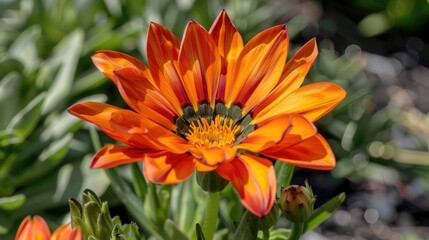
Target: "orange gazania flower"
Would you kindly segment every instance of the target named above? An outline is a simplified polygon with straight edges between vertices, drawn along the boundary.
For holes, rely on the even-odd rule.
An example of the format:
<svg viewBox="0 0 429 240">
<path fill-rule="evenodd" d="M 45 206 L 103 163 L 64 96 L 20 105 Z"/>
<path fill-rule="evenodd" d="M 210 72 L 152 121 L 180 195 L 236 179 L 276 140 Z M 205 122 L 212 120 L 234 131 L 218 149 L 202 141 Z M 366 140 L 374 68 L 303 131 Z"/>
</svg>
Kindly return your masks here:
<svg viewBox="0 0 429 240">
<path fill-rule="evenodd" d="M 15 236 L 15 240 L 82 240 L 80 228 L 72 229 L 70 224 L 66 224 L 62 225 L 51 235 L 48 225 L 42 217 L 36 215 L 32 219 L 29 215 L 22 221 Z"/>
<path fill-rule="evenodd" d="M 193 20 L 188 23 L 181 42 L 166 28 L 156 23 L 150 24 L 147 40 L 147 56 L 149 68 L 137 59 L 122 53 L 111 51 L 99 51 L 93 55 L 92 60 L 101 72 L 115 83 L 121 95 L 133 110 L 127 110 L 103 103 L 87 102 L 76 104 L 69 109 L 70 113 L 84 120 L 94 123 L 110 136 L 125 145 L 106 145 L 92 159 L 91 168 L 108 168 L 131 162 L 144 161 L 143 172 L 148 180 L 155 183 L 170 184 L 181 182 L 190 176 L 195 169 L 201 172 L 215 171 L 218 175 L 232 183 L 245 207 L 257 216 L 263 216 L 269 212 L 275 199 L 276 181 L 271 159 L 276 159 L 301 167 L 322 170 L 331 170 L 335 164 L 335 158 L 325 139 L 318 133 L 313 123 L 334 108 L 345 96 L 344 90 L 332 83 L 315 83 L 299 88 L 317 55 L 316 40 L 311 40 L 286 62 L 289 38 L 284 25 L 276 26 L 259 33 L 244 46 L 241 35 L 223 10 L 208 31 Z"/>
</svg>

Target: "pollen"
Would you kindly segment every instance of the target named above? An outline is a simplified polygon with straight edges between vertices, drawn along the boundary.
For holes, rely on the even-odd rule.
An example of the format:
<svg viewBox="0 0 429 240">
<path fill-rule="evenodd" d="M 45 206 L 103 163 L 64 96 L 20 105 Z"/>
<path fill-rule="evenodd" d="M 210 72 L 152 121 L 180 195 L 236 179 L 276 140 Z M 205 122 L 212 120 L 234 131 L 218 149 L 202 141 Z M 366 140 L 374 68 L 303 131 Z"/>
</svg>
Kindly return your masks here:
<svg viewBox="0 0 429 240">
<path fill-rule="evenodd" d="M 207 119 L 203 118 L 195 122 L 191 123 L 189 130 L 185 135 L 190 144 L 194 145 L 197 148 L 201 148 L 220 147 L 232 145 L 236 140 L 236 133 L 241 131 L 242 127 L 239 125 L 235 125 L 231 119 L 225 118 L 221 116 L 217 115 L 214 119 L 209 122 Z"/>
</svg>

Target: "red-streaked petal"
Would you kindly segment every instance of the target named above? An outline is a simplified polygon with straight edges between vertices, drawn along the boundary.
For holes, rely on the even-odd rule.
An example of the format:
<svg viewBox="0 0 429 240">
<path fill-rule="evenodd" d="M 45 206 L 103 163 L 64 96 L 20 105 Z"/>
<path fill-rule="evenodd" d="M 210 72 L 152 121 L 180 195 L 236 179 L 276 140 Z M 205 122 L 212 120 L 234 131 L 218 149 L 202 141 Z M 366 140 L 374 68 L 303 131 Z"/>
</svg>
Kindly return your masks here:
<svg viewBox="0 0 429 240">
<path fill-rule="evenodd" d="M 111 126 L 117 133 L 127 137 L 126 143 L 132 146 L 145 149 L 164 150 L 178 154 L 182 154 L 188 151 L 192 147 L 185 140 L 167 129 L 149 119 L 145 118 L 141 115 L 129 110 L 124 110 L 112 114 L 110 122 Z"/>
<path fill-rule="evenodd" d="M 113 77 L 113 72 L 122 68 L 126 67 L 139 69 L 143 71 L 148 70 L 146 66 L 139 60 L 133 57 L 126 54 L 114 51 L 106 50 L 102 50 L 96 52 L 91 58 L 93 62 L 100 71 L 108 78 L 115 82 L 114 75 Z"/>
<path fill-rule="evenodd" d="M 313 83 L 297 89 L 279 102 L 267 108 L 255 115 L 253 122 L 257 124 L 267 119 L 274 118 L 280 115 L 288 113 L 296 113 L 304 116 L 313 122 L 324 116 L 339 104 L 343 100 L 347 93 L 342 88 L 335 84 L 326 82 L 320 82 L 318 83 Z"/>
<path fill-rule="evenodd" d="M 335 166 L 335 157 L 330 147 L 327 142 L 320 134 L 317 134 L 312 137 L 306 140 L 277 152 L 269 153 L 262 152 L 264 155 L 282 161 L 286 162 L 299 167 L 320 170 L 332 170 Z"/>
<path fill-rule="evenodd" d="M 76 104 L 69 108 L 70 113 L 84 120 L 95 124 L 103 131 L 111 137 L 118 141 L 138 148 L 160 150 L 168 150 L 177 153 L 183 153 L 189 150 L 191 147 L 184 139 L 176 135 L 171 131 L 135 112 L 118 108 L 107 104 L 94 102 L 83 102 L 85 103 Z"/>
<path fill-rule="evenodd" d="M 221 177 L 231 182 L 233 186 L 239 194 L 242 204 L 251 212 L 257 216 L 261 217 L 269 213 L 271 209 L 275 199 L 276 185 L 276 181 L 274 169 L 272 163 L 267 159 L 247 154 L 243 154 L 229 162 L 224 162 L 219 165 L 216 170 Z"/>
<path fill-rule="evenodd" d="M 179 155 L 168 152 L 156 152 L 152 153 L 146 153 L 143 166 L 143 172 L 146 177 L 150 182 L 164 184 L 172 184 L 181 182 L 185 180 L 192 175 L 195 168 L 194 157 L 188 154 L 183 154 Z"/>
<path fill-rule="evenodd" d="M 51 236 L 49 228 L 47 224 L 43 218 L 39 216 L 35 215 L 32 220 L 31 216 L 27 216 L 21 223 L 16 234 L 15 239 L 16 240 L 25 240 L 29 239 L 46 240 L 50 240 Z"/>
<path fill-rule="evenodd" d="M 273 146 L 263 150 L 262 152 L 274 152 L 279 151 L 286 148 L 290 146 L 301 142 L 313 136 L 317 133 L 317 129 L 311 121 L 300 115 L 296 114 L 291 115 L 291 126 L 289 130 L 282 140 Z"/>
<path fill-rule="evenodd" d="M 148 63 L 151 70 L 160 80 L 160 89 L 165 89 L 166 84 L 174 92 L 174 96 L 180 104 L 182 106 L 186 105 L 189 101 L 186 95 L 186 92 L 182 84 L 180 74 L 178 73 L 177 64 L 180 46 L 180 42 L 175 35 L 162 25 L 155 23 L 151 23 L 149 27 L 147 42 L 147 53 Z"/>
<path fill-rule="evenodd" d="M 163 64 L 168 61 L 178 60 L 179 51 L 180 47 L 180 42 L 178 38 L 166 28 L 158 23 L 151 22 L 149 27 L 146 45 L 147 53 L 148 63 L 151 69 L 162 69 Z"/>
<path fill-rule="evenodd" d="M 225 10 L 222 10 L 214 22 L 209 32 L 216 44 L 219 50 L 222 60 L 222 74 L 226 74 L 233 64 L 234 65 L 240 53 L 243 48 L 243 42 L 242 38 L 240 34 L 228 16 Z"/>
<path fill-rule="evenodd" d="M 114 73 L 120 93 L 129 106 L 144 116 L 152 120 L 169 129 L 175 130 L 174 120 L 178 114 L 175 110 L 177 107 L 180 108 L 180 104 L 176 102 L 173 104 L 166 99 L 157 87 L 152 85 L 141 71 L 131 68 L 123 68 Z M 167 91 L 167 89 L 163 89 L 162 91 Z"/>
<path fill-rule="evenodd" d="M 243 114 L 245 114 L 271 91 L 276 85 L 281 75 L 286 59 L 288 44 L 287 32 L 284 25 L 281 25 L 264 31 L 257 35 L 246 44 L 241 52 L 233 71 L 226 76 L 226 87 L 225 91 L 226 105 L 229 106 L 234 103 L 239 103 L 243 105 Z"/>
<path fill-rule="evenodd" d="M 68 109 L 69 113 L 81 119 L 92 123 L 96 125 L 108 135 L 116 140 L 120 142 L 127 143 L 127 138 L 122 135 L 117 133 L 111 126 L 110 122 L 112 114 L 116 112 L 122 111 L 123 109 L 107 104 L 98 102 L 85 102 L 79 103 L 74 105 Z"/>
<path fill-rule="evenodd" d="M 251 111 L 256 115 L 261 111 L 269 106 L 277 106 L 277 103 L 287 96 L 296 89 L 300 87 L 317 56 L 318 52 L 317 45 L 314 38 L 308 42 L 301 48 L 297 52 L 287 63 L 284 68 L 278 84 L 272 92 L 260 103 Z"/>
<path fill-rule="evenodd" d="M 256 130 L 252 132 L 239 144 L 236 147 L 240 149 L 248 150 L 254 152 L 259 152 L 272 146 L 280 142 L 292 127 L 292 120 L 290 115 L 284 115 L 274 119 L 264 122 L 258 125 Z"/>
<path fill-rule="evenodd" d="M 82 237 L 80 228 L 78 227 L 74 229 L 73 230 L 70 224 L 64 224 L 57 228 L 52 235 L 51 240 L 82 240 Z"/>
<path fill-rule="evenodd" d="M 190 21 L 186 28 L 179 55 L 179 62 L 181 67 L 181 71 L 183 79 L 183 84 L 190 100 L 195 109 L 197 109 L 197 103 L 206 102 L 210 103 L 212 107 L 214 106 L 218 87 L 221 69 L 221 59 L 216 44 L 213 39 L 203 27 L 194 21 Z"/>
<path fill-rule="evenodd" d="M 116 145 L 106 145 L 95 154 L 91 161 L 90 166 L 92 168 L 111 168 L 120 165 L 134 162 L 143 161 L 145 153 L 153 151 L 154 150 L 141 149 L 133 147 L 128 146 Z"/>
</svg>

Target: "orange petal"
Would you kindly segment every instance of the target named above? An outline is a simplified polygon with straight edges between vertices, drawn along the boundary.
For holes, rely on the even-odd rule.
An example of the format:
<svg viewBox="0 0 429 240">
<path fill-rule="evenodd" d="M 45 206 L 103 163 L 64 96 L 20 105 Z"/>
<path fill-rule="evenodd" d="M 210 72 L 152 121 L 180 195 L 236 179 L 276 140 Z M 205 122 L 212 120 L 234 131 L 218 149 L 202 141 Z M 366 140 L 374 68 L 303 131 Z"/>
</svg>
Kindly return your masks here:
<svg viewBox="0 0 429 240">
<path fill-rule="evenodd" d="M 257 216 L 261 217 L 267 214 L 271 209 L 275 200 L 276 184 L 275 172 L 272 164 L 269 160 L 252 155 L 243 154 L 229 162 L 224 162 L 219 165 L 216 170 L 219 175 L 232 183 L 239 195 L 242 203 L 248 210 Z"/>
<path fill-rule="evenodd" d="M 123 109 L 107 104 L 98 102 L 85 102 L 79 103 L 74 105 L 68 109 L 69 113 L 81 119 L 92 123 L 96 125 L 108 135 L 116 140 L 120 142 L 127 143 L 127 137 L 117 133 L 111 126 L 110 122 L 112 114 L 116 112 L 122 111 Z"/>
<path fill-rule="evenodd" d="M 183 154 L 179 155 L 168 152 L 154 152 L 152 153 L 148 153 L 145 155 L 143 167 L 143 172 L 146 177 L 150 182 L 164 184 L 172 184 L 181 182 L 185 180 L 192 175 L 195 168 L 194 158 L 188 154 Z"/>
<path fill-rule="evenodd" d="M 138 148 L 160 150 L 168 150 L 177 153 L 185 153 L 191 146 L 182 138 L 176 135 L 171 131 L 135 112 L 118 108 L 107 104 L 94 102 L 83 102 L 85 103 L 76 104 L 69 108 L 70 113 L 82 119 L 95 124 L 108 135 L 118 141 Z"/>
<path fill-rule="evenodd" d="M 276 104 L 271 106 L 258 113 L 253 120 L 254 123 L 258 123 L 270 118 L 272 118 L 287 113 L 296 113 L 300 114 L 314 122 L 325 115 L 338 105 L 343 100 L 347 93 L 342 88 L 335 84 L 326 82 L 315 83 L 309 84 L 296 90 Z"/>
<path fill-rule="evenodd" d="M 226 105 L 229 106 L 234 103 L 240 103 L 243 107 L 243 114 L 245 114 L 267 95 L 276 85 L 281 75 L 286 59 L 288 44 L 288 39 L 287 32 L 284 25 L 280 25 L 269 29 L 262 32 L 249 41 L 242 50 L 233 72 L 226 75 Z"/>
<path fill-rule="evenodd" d="M 202 156 L 202 157 L 201 161 L 205 164 L 209 166 L 214 166 L 221 162 L 226 161 L 228 161 L 235 157 L 237 150 L 236 148 L 232 148 L 229 146 L 227 146 L 222 148 L 218 147 L 213 147 L 206 149 L 204 148 L 200 149 Z"/>
<path fill-rule="evenodd" d="M 299 167 L 320 170 L 332 170 L 335 166 L 335 157 L 330 147 L 324 138 L 319 134 L 317 134 L 302 142 L 284 149 L 280 151 L 271 153 L 267 153 L 263 152 L 264 155 L 282 161 L 286 162 Z"/>
<path fill-rule="evenodd" d="M 134 162 L 143 161 L 145 153 L 152 151 L 128 146 L 116 145 L 107 145 L 98 151 L 92 159 L 90 165 L 91 168 L 111 168 L 120 165 Z"/>
<path fill-rule="evenodd" d="M 317 129 L 311 121 L 300 115 L 296 114 L 291 114 L 291 126 L 289 130 L 282 140 L 278 143 L 273 146 L 263 150 L 263 152 L 274 152 L 279 151 L 286 148 L 290 146 L 301 142 L 313 136 L 317 133 Z"/>
<path fill-rule="evenodd" d="M 139 60 L 131 56 L 119 52 L 107 50 L 102 50 L 96 52 L 91 58 L 93 62 L 96 66 L 105 76 L 113 81 L 115 81 L 113 74 L 113 72 L 122 68 L 127 67 L 139 69 L 143 71 L 148 71 L 147 67 Z"/>
<path fill-rule="evenodd" d="M 181 68 L 181 72 L 183 77 L 183 84 L 190 100 L 195 109 L 197 109 L 197 103 L 208 102 L 214 107 L 219 82 L 221 67 L 221 58 L 215 42 L 205 29 L 195 21 L 190 21 L 186 28 L 179 55 L 179 60 Z"/>
<path fill-rule="evenodd" d="M 243 42 L 242 38 L 240 34 L 228 16 L 225 10 L 222 10 L 214 22 L 209 32 L 216 44 L 219 50 L 220 55 L 222 59 L 222 69 L 221 73 L 226 74 L 233 64 L 234 65 L 240 53 L 243 48 Z"/>
<path fill-rule="evenodd" d="M 292 127 L 290 115 L 283 115 L 283 116 L 264 122 L 258 125 L 256 129 L 247 136 L 246 139 L 236 146 L 237 148 L 247 150 L 254 152 L 259 152 L 272 146 L 280 142 Z"/>
<path fill-rule="evenodd" d="M 297 52 L 287 63 L 284 68 L 278 84 L 272 92 L 260 103 L 251 111 L 256 115 L 265 108 L 273 106 L 277 106 L 277 103 L 281 101 L 285 97 L 295 90 L 300 87 L 317 56 L 318 52 L 317 45 L 314 38 L 308 42 L 301 48 Z"/>
<path fill-rule="evenodd" d="M 173 123 L 178 114 L 175 110 L 176 109 L 163 95 L 157 87 L 152 85 L 141 71 L 131 68 L 123 68 L 114 73 L 120 93 L 129 106 L 139 113 L 169 129 L 175 130 L 175 126 Z M 175 102 L 176 107 L 180 108 L 180 103 Z"/>
<path fill-rule="evenodd" d="M 195 166 L 197 171 L 202 172 L 207 172 L 215 170 L 217 166 L 216 165 L 214 166 L 209 166 L 203 163 L 198 159 L 193 158 L 195 159 L 194 160 Z"/>
<path fill-rule="evenodd" d="M 126 110 L 113 113 L 110 122 L 110 123 L 115 132 L 127 138 L 125 143 L 136 147 L 145 149 L 162 150 L 170 151 L 177 154 L 182 154 L 188 151 L 192 147 L 184 139 L 158 124 L 132 111 Z"/>
<path fill-rule="evenodd" d="M 152 72 L 160 79 L 159 83 L 164 86 L 159 87 L 164 90 L 168 84 L 167 92 L 170 88 L 174 92 L 174 96 L 181 105 L 182 106 L 189 102 L 181 80 L 180 74 L 178 72 L 177 65 L 180 43 L 176 36 L 163 26 L 156 23 L 151 23 L 149 29 L 147 39 L 147 57 L 149 66 Z M 170 95 L 169 91 L 166 93 Z"/>
<path fill-rule="evenodd" d="M 65 224 L 63 225 L 62 225 L 54 231 L 53 236 L 52 234 L 51 240 L 82 240 L 82 237 L 80 228 L 78 227 L 74 229 L 73 230 L 70 224 Z"/>
<path fill-rule="evenodd" d="M 21 223 L 16 234 L 15 239 L 16 240 L 25 240 L 29 239 L 46 240 L 50 240 L 51 236 L 49 228 L 47 224 L 43 218 L 39 216 L 35 215 L 32 220 L 31 216 L 27 216 Z"/>
</svg>

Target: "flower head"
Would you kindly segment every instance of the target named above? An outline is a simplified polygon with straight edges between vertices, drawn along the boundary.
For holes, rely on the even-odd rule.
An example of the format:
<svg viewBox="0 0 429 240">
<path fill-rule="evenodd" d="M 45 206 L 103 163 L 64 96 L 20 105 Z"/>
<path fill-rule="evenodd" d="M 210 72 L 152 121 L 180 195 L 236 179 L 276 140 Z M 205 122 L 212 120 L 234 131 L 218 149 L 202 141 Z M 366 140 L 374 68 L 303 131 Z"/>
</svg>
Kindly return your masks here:
<svg viewBox="0 0 429 240">
<path fill-rule="evenodd" d="M 82 239 L 81 235 L 80 228 L 72 229 L 70 224 L 65 224 L 56 229 L 52 235 L 47 224 L 43 218 L 39 216 L 35 216 L 32 218 L 31 216 L 27 216 L 21 223 L 15 236 L 15 240 L 80 240 Z"/>
<path fill-rule="evenodd" d="M 275 199 L 276 180 L 271 158 L 293 164 L 300 167 L 327 170 L 334 168 L 335 158 L 325 139 L 319 135 L 313 123 L 334 108 L 345 96 L 344 90 L 332 83 L 315 83 L 299 88 L 317 55 L 316 41 L 312 39 L 295 54 L 290 60 L 286 61 L 289 39 L 284 25 L 276 26 L 261 32 L 244 45 L 241 35 L 223 10 L 208 31 L 193 20 L 188 23 L 181 42 L 169 30 L 157 23 L 150 24 L 147 40 L 147 52 L 148 66 L 133 57 L 115 51 L 99 51 L 91 58 L 99 70 L 116 84 L 120 93 L 132 110 L 127 110 L 103 103 L 87 102 L 76 104 L 69 109 L 70 113 L 84 120 L 94 123 L 110 136 L 125 145 L 106 145 L 92 159 L 91 168 L 107 168 L 131 162 L 144 161 L 143 172 L 148 180 L 155 183 L 169 184 L 181 182 L 190 176 L 194 170 L 201 172 L 215 171 L 219 176 L 232 183 L 245 207 L 256 215 L 263 216 L 269 212 Z"/>
</svg>

